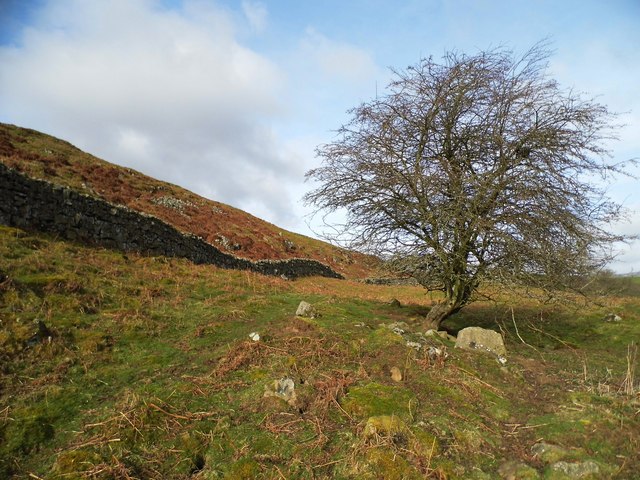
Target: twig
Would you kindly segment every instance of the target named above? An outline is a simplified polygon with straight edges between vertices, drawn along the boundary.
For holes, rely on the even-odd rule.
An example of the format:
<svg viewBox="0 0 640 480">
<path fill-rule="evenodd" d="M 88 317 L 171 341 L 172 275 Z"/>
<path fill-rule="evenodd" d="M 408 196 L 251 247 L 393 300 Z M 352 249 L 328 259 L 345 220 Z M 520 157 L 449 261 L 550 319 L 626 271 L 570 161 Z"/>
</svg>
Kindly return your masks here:
<svg viewBox="0 0 640 480">
<path fill-rule="evenodd" d="M 107 443 L 112 443 L 121 441 L 121 438 L 104 439 L 104 437 L 97 436 L 91 439 L 86 442 L 73 446 L 73 450 L 78 450 L 85 447 L 99 445 Z"/>
<path fill-rule="evenodd" d="M 576 348 L 568 343 L 559 338 L 540 329 L 536 327 L 530 322 L 526 324 L 533 330 L 548 336 L 549 337 L 561 343 L 572 350 L 572 351 L 576 351 Z"/>
<path fill-rule="evenodd" d="M 286 480 L 286 478 L 281 471 L 277 465 L 274 465 L 274 466 L 276 469 L 278 473 L 282 479 Z"/>
<path fill-rule="evenodd" d="M 316 469 L 339 463 L 345 460 L 346 458 L 347 457 L 343 458 L 332 461 L 317 465 L 311 467 L 312 469 Z"/>
<path fill-rule="evenodd" d="M 173 414 L 167 411 L 153 403 L 149 403 L 148 406 L 155 410 L 159 411 L 165 414 L 174 418 L 185 420 L 191 420 L 193 419 L 186 416 L 175 414 Z"/>
<path fill-rule="evenodd" d="M 521 336 L 515 319 L 515 316 L 513 307 L 511 307 L 511 315 L 516 334 L 522 343 L 531 348 L 535 351 L 542 357 L 542 355 L 540 351 L 531 345 L 526 342 Z"/>
<path fill-rule="evenodd" d="M 352 417 L 343 409 L 335 397 L 333 397 L 333 400 L 336 405 L 349 419 L 349 420 L 353 422 L 354 421 Z"/>
<path fill-rule="evenodd" d="M 498 388 L 493 386 L 474 375 L 470 372 L 460 367 L 453 365 L 453 367 L 465 373 L 483 385 L 484 385 L 489 388 L 495 393 L 502 398 L 505 398 L 501 395 L 502 393 Z"/>
<path fill-rule="evenodd" d="M 142 433 L 131 421 L 123 412 L 120 412 L 120 414 L 134 429 L 144 440 L 144 436 Z"/>
</svg>

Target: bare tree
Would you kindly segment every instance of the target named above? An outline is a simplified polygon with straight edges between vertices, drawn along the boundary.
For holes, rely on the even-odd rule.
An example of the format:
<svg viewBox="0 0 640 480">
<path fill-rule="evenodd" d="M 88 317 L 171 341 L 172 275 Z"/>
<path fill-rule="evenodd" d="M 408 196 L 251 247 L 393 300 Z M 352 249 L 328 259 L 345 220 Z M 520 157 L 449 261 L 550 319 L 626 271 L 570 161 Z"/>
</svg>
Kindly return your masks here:
<svg viewBox="0 0 640 480">
<path fill-rule="evenodd" d="M 570 90 L 564 90 L 546 74 L 549 49 L 541 42 L 519 58 L 503 48 L 471 56 L 455 53 L 446 54 L 441 64 L 427 58 L 403 71 L 396 71 L 385 95 L 350 110 L 351 120 L 339 129 L 336 140 L 316 149 L 323 166 L 307 172 L 307 178 L 318 182 L 318 187 L 305 195 L 306 203 L 326 212 L 345 211 L 346 219 L 333 238 L 346 241 L 351 246 L 391 258 L 394 266 L 416 278 L 425 288 L 443 290 L 445 299 L 430 310 L 426 320 L 432 328 L 470 302 L 481 283 L 488 280 L 552 288 L 593 271 L 608 262 L 612 244 L 625 239 L 608 231 L 608 225 L 622 216 L 622 207 L 608 198 L 603 187 L 610 176 L 625 172 L 628 161 L 612 165 L 606 143 L 616 137 L 615 115 L 604 106 Z"/>
</svg>

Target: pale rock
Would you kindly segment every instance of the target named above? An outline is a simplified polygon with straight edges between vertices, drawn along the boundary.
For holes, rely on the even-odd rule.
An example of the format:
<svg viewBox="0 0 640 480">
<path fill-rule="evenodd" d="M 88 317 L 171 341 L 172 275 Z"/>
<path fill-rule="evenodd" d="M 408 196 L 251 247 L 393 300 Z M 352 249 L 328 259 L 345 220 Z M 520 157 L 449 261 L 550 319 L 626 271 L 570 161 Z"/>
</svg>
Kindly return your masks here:
<svg viewBox="0 0 640 480">
<path fill-rule="evenodd" d="M 610 313 L 606 315 L 603 320 L 606 322 L 611 322 L 615 323 L 623 321 L 622 320 L 622 318 L 616 314 L 612 313 Z"/>
<path fill-rule="evenodd" d="M 399 368 L 394 366 L 390 368 L 391 379 L 396 382 L 401 382 L 403 378 L 402 372 Z"/>
<path fill-rule="evenodd" d="M 410 348 L 412 348 L 418 351 L 422 348 L 422 344 L 418 342 L 412 341 L 406 341 L 406 346 Z"/>
<path fill-rule="evenodd" d="M 295 405 L 297 397 L 296 396 L 294 381 L 288 377 L 284 377 L 279 380 L 276 380 L 269 385 L 265 385 L 264 397 L 274 397 L 279 398 L 285 401 L 289 404 L 293 406 Z"/>
<path fill-rule="evenodd" d="M 456 339 L 455 347 L 470 350 L 476 350 L 488 352 L 498 357 L 505 357 L 507 352 L 501 334 L 495 331 L 476 327 L 467 327 L 460 331 Z"/>
<path fill-rule="evenodd" d="M 558 472 L 560 472 L 571 479 L 576 479 L 591 478 L 600 473 L 600 468 L 598 464 L 590 460 L 586 460 L 588 461 L 573 463 L 562 461 L 557 462 L 551 465 L 551 470 Z"/>
<path fill-rule="evenodd" d="M 317 318 L 318 314 L 314 306 L 309 303 L 305 301 L 301 301 L 296 311 L 296 316 L 308 318 Z"/>
</svg>

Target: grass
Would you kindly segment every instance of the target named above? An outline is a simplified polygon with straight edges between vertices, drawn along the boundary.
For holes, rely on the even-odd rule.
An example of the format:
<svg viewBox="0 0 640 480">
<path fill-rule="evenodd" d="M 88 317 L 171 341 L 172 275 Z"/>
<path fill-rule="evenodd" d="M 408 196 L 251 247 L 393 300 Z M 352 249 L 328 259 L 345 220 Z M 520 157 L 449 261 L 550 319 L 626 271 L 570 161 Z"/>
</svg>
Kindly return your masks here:
<svg viewBox="0 0 640 480">
<path fill-rule="evenodd" d="M 372 478 L 499 478 L 498 469 L 509 461 L 517 462 L 530 478 L 558 478 L 549 463 L 533 455 L 530 447 L 541 441 L 561 447 L 558 459 L 571 463 L 594 461 L 600 470 L 595 478 L 631 479 L 640 476 L 640 400 L 636 375 L 637 359 L 632 343 L 640 333 L 640 300 L 636 297 L 610 297 L 605 308 L 555 308 L 514 297 L 470 306 L 445 324 L 452 333 L 471 324 L 496 329 L 504 334 L 509 352 L 507 367 L 501 367 L 491 356 L 454 349 L 451 341 L 430 336 L 428 341 L 450 353 L 447 361 L 433 362 L 383 325 L 404 321 L 413 332 L 420 332 L 420 317 L 436 298 L 417 287 L 380 286 L 312 277 L 294 282 L 192 264 L 178 259 L 153 258 L 85 247 L 0 226 L 0 478 L 105 479 Z M 296 401 L 288 403 L 264 391 L 285 376 L 295 381 Z M 300 300 L 311 301 L 322 315 L 311 320 L 293 315 Z M 620 314 L 624 321 L 614 324 L 601 321 L 610 310 Z M 51 335 L 38 336 L 38 321 L 43 321 Z M 390 378 L 393 366 L 403 372 L 400 383 Z M 260 342 L 250 341 L 252 331 L 261 334 Z M 395 297 L 402 305 L 389 304 Z"/>
</svg>

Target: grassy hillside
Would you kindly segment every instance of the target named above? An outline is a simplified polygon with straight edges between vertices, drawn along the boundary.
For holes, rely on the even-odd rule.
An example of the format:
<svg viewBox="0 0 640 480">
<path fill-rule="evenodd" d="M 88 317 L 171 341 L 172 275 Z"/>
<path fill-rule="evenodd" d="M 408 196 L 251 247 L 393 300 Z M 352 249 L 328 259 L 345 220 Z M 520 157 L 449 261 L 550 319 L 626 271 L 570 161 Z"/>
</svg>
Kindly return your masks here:
<svg viewBox="0 0 640 480">
<path fill-rule="evenodd" d="M 347 277 L 362 277 L 370 275 L 376 262 L 373 258 L 341 249 L 320 241 L 284 230 L 231 206 L 206 199 L 177 186 L 156 180 L 132 169 L 120 167 L 99 159 L 78 149 L 69 143 L 36 131 L 0 123 L 0 162 L 38 179 L 44 179 L 135 210 L 151 214 L 173 225 L 182 231 L 195 234 L 220 249 L 241 257 L 257 260 L 262 259 L 311 258 L 326 264 Z"/>
<path fill-rule="evenodd" d="M 637 360 L 626 361 L 631 342 L 640 338 L 640 298 L 614 297 L 601 309 L 556 310 L 515 297 L 502 303 L 474 305 L 450 321 L 451 330 L 479 324 L 505 333 L 509 362 L 503 367 L 488 355 L 454 349 L 450 339 L 420 338 L 417 318 L 434 300 L 420 288 L 364 285 L 353 281 L 311 278 L 290 282 L 249 273 L 193 265 L 180 259 L 151 258 L 86 247 L 0 226 L 0 478 L 95 479 L 339 478 L 343 479 L 568 478 L 551 465 L 597 472 L 588 478 L 640 479 L 640 402 L 636 381 L 624 391 Z M 288 401 L 267 393 L 285 376 L 294 382 L 296 398 Z M 294 311 L 301 300 L 311 301 L 322 316 L 311 319 L 297 318 Z M 621 323 L 603 323 L 602 317 L 611 310 L 621 315 Z M 406 322 L 404 339 L 387 327 L 394 322 Z M 447 358 L 429 358 L 428 345 L 449 353 Z M 405 343 L 411 338 L 427 343 L 419 353 Z M 542 442 L 553 446 L 536 455 L 531 447 Z M 261 336 L 256 343 L 248 336 L 255 331 Z"/>
</svg>

